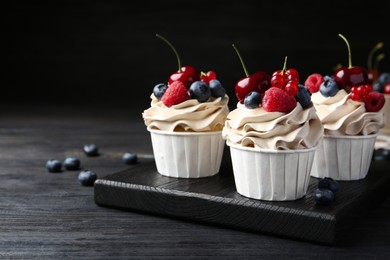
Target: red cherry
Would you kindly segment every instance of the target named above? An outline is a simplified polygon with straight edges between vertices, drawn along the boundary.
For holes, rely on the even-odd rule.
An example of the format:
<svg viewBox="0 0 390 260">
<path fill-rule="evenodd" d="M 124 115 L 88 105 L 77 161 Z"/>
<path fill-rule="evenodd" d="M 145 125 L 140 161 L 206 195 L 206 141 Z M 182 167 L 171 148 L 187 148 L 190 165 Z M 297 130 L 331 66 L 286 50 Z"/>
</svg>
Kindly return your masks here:
<svg viewBox="0 0 390 260">
<path fill-rule="evenodd" d="M 359 66 L 352 66 L 350 45 L 347 40 L 343 35 L 339 34 L 339 38 L 340 37 L 344 40 L 346 44 L 348 49 L 349 61 L 349 66 L 347 67 L 342 67 L 337 69 L 334 74 L 334 79 L 336 83 L 340 89 L 344 89 L 349 93 L 352 87 L 361 85 L 369 83 L 368 82 L 368 76 L 366 71 L 363 67 Z"/>
<path fill-rule="evenodd" d="M 272 75 L 271 77 L 273 77 L 273 76 L 281 74 L 282 70 L 275 70 Z"/>
<path fill-rule="evenodd" d="M 383 91 L 383 93 L 386 94 L 390 94 L 390 83 L 388 83 L 384 86 Z"/>
<path fill-rule="evenodd" d="M 233 43 L 232 46 L 236 52 L 239 58 L 244 71 L 246 76 L 238 81 L 236 84 L 235 89 L 235 93 L 240 103 L 244 103 L 244 98 L 245 100 L 246 95 L 253 91 L 257 92 L 263 95 L 265 91 L 271 87 L 270 79 L 269 77 L 265 72 L 261 71 L 256 72 L 250 75 L 249 74 L 246 68 L 242 58 L 238 50 Z"/>
<path fill-rule="evenodd" d="M 199 75 L 195 68 L 194 68 L 190 66 L 181 66 L 181 61 L 179 56 L 178 53 L 173 45 L 165 38 L 158 34 L 155 36 L 162 40 L 172 49 L 175 54 L 177 60 L 178 66 L 178 71 L 174 73 L 170 76 L 168 81 L 170 85 L 173 81 L 180 81 L 185 85 L 188 90 L 192 82 L 199 80 Z"/>
<path fill-rule="evenodd" d="M 372 84 L 373 83 L 378 79 L 379 75 L 379 71 L 375 70 L 369 70 L 367 73 L 368 79 L 368 83 Z"/>
<path fill-rule="evenodd" d="M 380 61 L 380 60 L 384 58 L 384 54 L 383 53 L 377 56 L 375 60 L 374 67 L 372 63 L 374 54 L 374 53 L 384 46 L 383 42 L 379 42 L 370 50 L 367 61 L 368 77 L 368 82 L 371 84 L 375 82 L 378 78 L 380 74 L 380 73 L 377 68 L 378 68 L 378 64 Z"/>
<path fill-rule="evenodd" d="M 194 67 L 188 66 L 185 66 L 181 67 L 181 70 L 175 73 L 171 74 L 168 81 L 169 83 L 170 84 L 175 81 L 181 81 L 185 85 L 188 90 L 190 86 L 194 81 L 195 81 L 199 80 L 199 76 L 197 71 Z"/>
<path fill-rule="evenodd" d="M 211 70 L 206 73 L 202 72 L 201 71 L 200 80 L 205 82 L 208 83 L 212 80 L 216 79 L 217 77 L 215 72 Z"/>
</svg>

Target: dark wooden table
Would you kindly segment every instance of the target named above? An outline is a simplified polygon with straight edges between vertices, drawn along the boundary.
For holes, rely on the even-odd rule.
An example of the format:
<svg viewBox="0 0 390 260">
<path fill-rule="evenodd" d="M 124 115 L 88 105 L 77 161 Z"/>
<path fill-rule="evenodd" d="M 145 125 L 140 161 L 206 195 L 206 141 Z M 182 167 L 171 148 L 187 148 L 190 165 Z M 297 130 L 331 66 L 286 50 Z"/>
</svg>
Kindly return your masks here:
<svg viewBox="0 0 390 260">
<path fill-rule="evenodd" d="M 131 167 L 122 162 L 122 154 L 127 151 L 135 152 L 141 156 L 151 154 L 152 150 L 149 135 L 142 121 L 140 109 L 74 109 L 50 107 L 30 108 L 8 108 L 1 108 L 0 120 L 0 259 L 45 259 L 49 258 L 90 259 L 162 258 L 167 259 L 179 258 L 248 259 L 277 259 L 281 258 L 318 259 L 390 259 L 390 196 L 363 217 L 353 219 L 355 227 L 345 234 L 341 245 L 332 246 L 293 240 L 267 235 L 139 213 L 98 206 L 94 201 L 94 188 L 80 185 L 77 179 L 79 171 L 64 171 L 60 173 L 49 173 L 45 167 L 46 161 L 51 158 L 63 160 L 68 156 L 80 157 L 82 169 L 94 170 L 100 177 Z M 82 150 L 83 146 L 88 143 L 98 144 L 101 155 L 97 157 L 87 157 Z"/>
</svg>

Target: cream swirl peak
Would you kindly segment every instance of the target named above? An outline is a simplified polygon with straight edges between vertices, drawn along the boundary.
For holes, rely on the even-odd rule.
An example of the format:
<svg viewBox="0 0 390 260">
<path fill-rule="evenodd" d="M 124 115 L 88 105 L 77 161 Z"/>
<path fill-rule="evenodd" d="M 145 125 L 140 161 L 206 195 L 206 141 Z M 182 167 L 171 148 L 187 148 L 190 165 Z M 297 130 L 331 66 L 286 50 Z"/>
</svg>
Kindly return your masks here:
<svg viewBox="0 0 390 260">
<path fill-rule="evenodd" d="M 319 92 L 313 93 L 312 99 L 313 104 L 324 127 L 324 134 L 327 135 L 369 135 L 378 133 L 380 128 L 384 127 L 384 114 L 383 109 L 377 112 L 367 112 L 365 106 L 364 102 L 354 101 L 349 98 L 349 94 L 344 90 L 339 90 L 335 96 L 331 97 L 325 97 Z"/>
<path fill-rule="evenodd" d="M 149 129 L 153 129 L 173 132 L 176 131 L 191 131 L 196 132 L 219 131 L 221 130 L 229 112 L 228 104 L 229 98 L 226 94 L 223 98 L 214 98 L 207 102 L 200 103 L 195 99 L 191 99 L 169 107 L 165 106 L 162 101 L 159 101 L 152 93 L 151 98 L 151 106 L 142 113 L 145 123 Z"/>
<path fill-rule="evenodd" d="M 298 102 L 294 109 L 290 113 L 274 112 L 268 112 L 262 107 L 255 109 L 248 109 L 242 104 L 238 103 L 236 109 L 229 113 L 222 134 L 224 139 L 232 143 L 239 144 L 245 147 L 252 147 L 266 149 L 282 150 L 297 149 L 303 149 L 315 147 L 319 142 L 323 135 L 323 128 L 313 106 L 304 110 Z"/>
</svg>

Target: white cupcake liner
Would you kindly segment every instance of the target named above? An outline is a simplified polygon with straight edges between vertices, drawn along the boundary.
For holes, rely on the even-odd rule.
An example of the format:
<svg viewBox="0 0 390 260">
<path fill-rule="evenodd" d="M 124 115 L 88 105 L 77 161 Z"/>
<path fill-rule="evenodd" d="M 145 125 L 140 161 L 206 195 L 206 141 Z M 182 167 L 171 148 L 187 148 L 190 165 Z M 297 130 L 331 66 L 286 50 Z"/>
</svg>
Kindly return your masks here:
<svg viewBox="0 0 390 260">
<path fill-rule="evenodd" d="M 310 178 L 310 172 L 312 165 L 316 147 L 308 149 L 292 150 L 277 150 L 259 149 L 244 147 L 228 142 L 226 144 L 230 147 L 235 183 L 237 192 L 244 196 L 255 199 L 271 201 L 282 201 L 295 200 L 303 197 L 307 191 Z"/>
<path fill-rule="evenodd" d="M 183 178 L 197 178 L 213 176 L 219 172 L 225 143 L 222 137 L 222 131 L 208 132 L 168 132 L 157 130 L 148 130 L 151 134 L 152 145 L 157 169 L 160 174 L 170 177 Z"/>
<path fill-rule="evenodd" d="M 384 110 L 384 117 L 385 123 L 384 127 L 380 129 L 380 133 L 387 135 L 390 135 L 390 94 L 384 94 L 385 99 Z"/>
<path fill-rule="evenodd" d="M 362 136 L 331 136 L 325 135 L 320 143 L 314 159 L 311 176 L 319 178 L 330 177 L 336 180 L 347 181 L 364 179 L 368 172 L 372 159 L 377 133 L 376 135 Z"/>
</svg>

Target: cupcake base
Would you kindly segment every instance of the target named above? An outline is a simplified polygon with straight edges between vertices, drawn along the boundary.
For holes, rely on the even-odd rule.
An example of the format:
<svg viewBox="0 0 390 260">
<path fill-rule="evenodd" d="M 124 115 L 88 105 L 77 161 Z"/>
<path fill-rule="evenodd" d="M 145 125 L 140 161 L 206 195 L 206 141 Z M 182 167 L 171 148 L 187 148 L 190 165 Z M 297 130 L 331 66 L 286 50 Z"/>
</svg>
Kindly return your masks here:
<svg viewBox="0 0 390 260">
<path fill-rule="evenodd" d="M 213 176 L 219 172 L 225 143 L 222 137 L 221 131 L 209 132 L 168 132 L 157 130 L 148 130 L 151 135 L 153 149 L 157 171 L 164 176 L 180 178 L 197 178 Z"/>
<path fill-rule="evenodd" d="M 325 135 L 321 142 L 315 155 L 312 169 L 311 176 L 319 178 L 329 177 L 335 180 L 347 181 L 364 179 L 368 172 L 372 159 L 376 139 L 377 135 L 361 136 L 331 136 Z"/>
<path fill-rule="evenodd" d="M 230 147 L 235 183 L 237 192 L 244 196 L 255 199 L 271 201 L 282 201 L 295 200 L 303 197 L 307 191 L 310 178 L 310 173 L 316 148 L 296 150 L 273 150 L 259 149 L 244 147 L 228 142 L 226 144 Z"/>
</svg>

